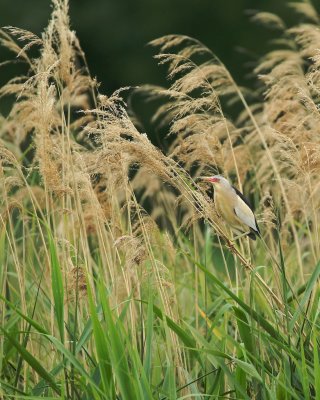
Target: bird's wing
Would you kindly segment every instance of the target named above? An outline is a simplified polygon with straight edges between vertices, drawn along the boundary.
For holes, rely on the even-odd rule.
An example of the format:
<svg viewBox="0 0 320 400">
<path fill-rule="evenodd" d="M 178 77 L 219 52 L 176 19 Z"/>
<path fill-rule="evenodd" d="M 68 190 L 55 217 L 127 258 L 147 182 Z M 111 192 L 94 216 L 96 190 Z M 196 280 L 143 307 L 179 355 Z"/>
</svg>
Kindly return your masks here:
<svg viewBox="0 0 320 400">
<path fill-rule="evenodd" d="M 247 206 L 252 210 L 252 207 L 248 200 L 236 187 L 232 186 L 232 187 L 238 196 L 239 197 L 240 197 Z"/>
<path fill-rule="evenodd" d="M 238 196 L 238 206 L 234 208 L 235 213 L 242 221 L 260 235 L 260 230 L 257 223 L 252 207 L 248 200 L 237 188 L 233 186 L 233 188 Z"/>
<path fill-rule="evenodd" d="M 237 202 L 235 206 L 234 207 L 234 212 L 241 222 L 249 227 L 255 232 L 259 234 L 260 234 L 260 231 L 257 224 L 253 211 L 250 206 L 248 202 L 244 197 L 241 192 L 240 192 L 235 188 L 234 188 L 238 196 L 237 197 Z"/>
<path fill-rule="evenodd" d="M 255 217 L 252 210 L 250 208 L 239 196 L 238 199 L 236 206 L 234 208 L 235 213 L 240 220 L 249 227 L 258 232 L 258 230 L 256 222 Z"/>
</svg>

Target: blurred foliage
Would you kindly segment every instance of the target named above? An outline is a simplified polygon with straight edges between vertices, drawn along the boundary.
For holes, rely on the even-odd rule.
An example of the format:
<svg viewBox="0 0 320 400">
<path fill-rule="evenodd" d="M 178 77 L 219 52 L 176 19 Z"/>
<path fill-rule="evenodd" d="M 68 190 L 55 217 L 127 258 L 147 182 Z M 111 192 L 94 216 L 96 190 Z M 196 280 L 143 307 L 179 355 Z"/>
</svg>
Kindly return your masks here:
<svg viewBox="0 0 320 400">
<path fill-rule="evenodd" d="M 237 82 L 241 85 L 253 86 L 254 82 L 250 79 L 250 72 L 261 54 L 265 53 L 271 40 L 276 37 L 277 32 L 268 30 L 250 21 L 250 17 L 257 9 L 276 13 L 282 17 L 290 24 L 290 19 L 297 18 L 287 6 L 289 2 L 285 0 L 131 0 L 70 0 L 71 26 L 76 32 L 87 59 L 92 76 L 96 76 L 101 85 L 100 92 L 110 94 L 119 87 L 146 84 L 166 85 L 165 70 L 158 67 L 153 57 L 153 50 L 147 46 L 148 42 L 163 35 L 174 33 L 188 35 L 201 41 L 213 51 L 225 64 Z M 0 26 L 17 26 L 40 35 L 47 23 L 51 10 L 50 0 L 1 0 Z M 163 133 L 155 132 L 150 120 L 153 110 L 140 101 L 135 101 L 135 107 L 144 131 L 148 131 L 151 137 L 160 136 L 158 142 L 162 142 Z M 8 64 L 2 67 L 0 78 L 0 86 L 16 75 L 23 72 L 23 66 L 16 64 Z M 9 100 L 5 98 L 0 100 L 0 113 L 5 114 L 9 111 Z M 0 62 L 12 59 L 12 55 L 1 47 Z"/>
<path fill-rule="evenodd" d="M 267 41 L 273 34 L 250 22 L 249 13 L 253 10 L 264 10 L 290 16 L 290 10 L 286 9 L 286 1 L 276 0 L 136 0 L 95 0 L 91 2 L 86 0 L 70 0 L 71 23 L 79 38 L 89 63 L 92 74 L 97 76 L 99 81 L 103 82 L 103 89 L 109 92 L 122 86 L 149 83 L 164 84 L 164 76 L 152 59 L 152 51 L 145 45 L 151 40 L 170 33 L 183 34 L 199 39 L 219 56 L 235 76 L 236 79 L 242 81 L 248 71 L 246 64 L 250 58 L 253 62 L 265 49 Z M 50 0 L 1 0 L 0 26 L 8 25 L 17 26 L 40 34 L 47 23 L 51 9 Z M 2 81 L 8 75 L 8 71 L 0 77 Z M 1 60 L 4 60 L 4 50 L 1 48 Z"/>
</svg>

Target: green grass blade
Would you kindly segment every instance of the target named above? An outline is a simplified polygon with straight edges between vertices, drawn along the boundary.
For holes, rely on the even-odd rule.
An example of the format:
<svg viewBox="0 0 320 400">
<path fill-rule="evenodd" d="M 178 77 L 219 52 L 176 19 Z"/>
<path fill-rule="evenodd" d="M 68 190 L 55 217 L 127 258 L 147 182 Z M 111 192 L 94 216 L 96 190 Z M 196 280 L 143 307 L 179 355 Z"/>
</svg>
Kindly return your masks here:
<svg viewBox="0 0 320 400">
<path fill-rule="evenodd" d="M 192 349 L 196 348 L 196 342 L 192 336 L 184 329 L 181 327 L 176 323 L 169 317 L 165 315 L 166 316 L 164 316 L 162 311 L 155 305 L 153 305 L 153 310 L 156 315 L 162 320 L 165 318 L 167 324 L 170 329 L 177 334 L 178 338 L 179 337 L 186 347 L 190 348 L 192 354 L 196 357 L 200 364 L 202 364 L 202 360 L 199 356 L 198 353 L 193 350 Z"/>
<path fill-rule="evenodd" d="M 153 309 L 153 298 L 151 290 L 149 288 L 149 294 L 147 310 L 146 334 L 145 354 L 144 355 L 144 368 L 148 381 L 151 381 L 151 372 L 152 352 L 152 347 L 153 325 L 153 321 L 154 323 L 153 316 L 154 316 Z"/>
<path fill-rule="evenodd" d="M 290 322 L 289 326 L 291 331 L 295 325 L 295 324 L 302 312 L 303 308 L 308 301 L 308 300 L 311 295 L 312 291 L 314 287 L 315 286 L 320 274 L 320 261 L 319 261 L 314 269 L 312 274 L 309 280 L 308 281 L 306 289 L 304 293 L 304 295 L 300 303 L 300 305 L 296 310 Z"/>
<path fill-rule="evenodd" d="M 314 329 L 312 338 L 313 343 L 314 363 L 314 367 L 315 385 L 314 383 L 315 390 L 316 400 L 320 400 L 320 368 L 319 349 L 317 339 L 319 335 L 316 329 Z"/>
<path fill-rule="evenodd" d="M 282 343 L 286 342 L 282 335 L 278 331 L 260 314 L 254 310 L 243 301 L 237 296 L 209 271 L 199 263 L 194 260 L 193 261 L 198 268 L 199 268 L 206 273 L 209 278 L 219 287 L 225 291 L 232 299 L 236 301 L 241 308 L 245 311 L 267 332 L 275 339 Z"/>
<path fill-rule="evenodd" d="M 237 318 L 237 323 L 240 335 L 241 338 L 244 344 L 247 351 L 251 354 L 255 354 L 253 340 L 253 332 L 251 331 L 249 323 L 246 315 L 240 308 L 236 307 L 233 308 L 233 309 Z"/>
<path fill-rule="evenodd" d="M 16 349 L 21 356 L 40 377 L 44 379 L 55 392 L 60 395 L 61 392 L 53 377 L 28 350 L 23 347 L 12 335 L 4 329 L 5 328 L 0 327 L 1 331 L 3 332 L 5 336 Z"/>
<path fill-rule="evenodd" d="M 62 343 L 64 342 L 64 291 L 62 273 L 61 268 L 58 257 L 55 244 L 51 233 L 48 227 L 47 230 L 49 244 L 49 247 L 51 263 L 51 276 L 52 290 L 54 301 L 54 305 L 55 313 L 58 325 L 60 336 Z"/>
<path fill-rule="evenodd" d="M 98 361 L 98 365 L 104 393 L 111 398 L 115 398 L 115 390 L 113 380 L 111 364 L 109 351 L 110 347 L 110 343 L 107 339 L 105 332 L 100 322 L 95 304 L 93 299 L 92 290 L 89 282 L 87 279 L 87 288 L 89 305 L 91 317 L 92 326 L 93 334 Z"/>
<path fill-rule="evenodd" d="M 101 304 L 106 321 L 109 342 L 110 360 L 123 400 L 133 400 L 138 399 L 135 385 L 132 379 L 132 374 L 129 368 L 125 343 L 122 339 L 121 335 L 120 320 L 116 327 L 109 305 L 109 301 L 106 294 L 106 290 L 100 282 L 98 286 Z"/>
<path fill-rule="evenodd" d="M 66 348 L 65 347 L 63 343 L 61 342 L 56 338 L 50 335 L 45 335 L 48 339 L 54 346 L 64 357 L 64 362 L 68 362 L 74 366 L 76 370 L 80 373 L 80 375 L 92 385 L 93 390 L 99 392 L 102 397 L 108 399 L 107 395 L 103 393 L 101 389 L 99 388 L 91 377 L 86 371 L 83 367 L 78 359 Z"/>
<path fill-rule="evenodd" d="M 307 368 L 306 364 L 304 347 L 303 342 L 301 339 L 300 341 L 301 359 L 302 361 L 299 367 L 297 368 L 301 369 L 302 387 L 303 387 L 304 399 L 306 400 L 310 400 L 310 395 L 309 382 Z"/>
<path fill-rule="evenodd" d="M 34 320 L 22 313 L 22 311 L 11 302 L 9 301 L 1 295 L 0 294 L 0 299 L 3 301 L 19 315 L 27 322 L 39 332 L 39 333 L 44 334 L 48 334 L 50 333 L 46 330 Z"/>
</svg>

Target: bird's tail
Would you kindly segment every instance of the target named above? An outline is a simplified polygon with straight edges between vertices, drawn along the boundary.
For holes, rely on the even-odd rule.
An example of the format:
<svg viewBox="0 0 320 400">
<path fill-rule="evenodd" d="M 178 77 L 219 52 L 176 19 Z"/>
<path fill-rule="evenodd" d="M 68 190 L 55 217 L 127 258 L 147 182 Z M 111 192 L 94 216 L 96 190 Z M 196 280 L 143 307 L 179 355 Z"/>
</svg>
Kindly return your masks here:
<svg viewBox="0 0 320 400">
<path fill-rule="evenodd" d="M 256 240 L 256 237 L 259 237 L 261 239 L 260 231 L 252 230 L 254 229 L 250 228 L 250 231 L 247 236 L 251 239 L 254 240 Z"/>
</svg>

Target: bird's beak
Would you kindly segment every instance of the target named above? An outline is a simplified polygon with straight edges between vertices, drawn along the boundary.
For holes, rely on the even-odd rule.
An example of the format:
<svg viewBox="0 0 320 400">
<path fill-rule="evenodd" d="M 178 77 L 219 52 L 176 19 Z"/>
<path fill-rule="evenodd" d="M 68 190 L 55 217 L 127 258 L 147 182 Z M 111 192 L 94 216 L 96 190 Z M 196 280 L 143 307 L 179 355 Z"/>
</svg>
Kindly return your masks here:
<svg viewBox="0 0 320 400">
<path fill-rule="evenodd" d="M 214 177 L 199 177 L 199 179 L 207 182 L 215 183 L 219 182 L 219 179 Z"/>
</svg>

